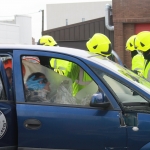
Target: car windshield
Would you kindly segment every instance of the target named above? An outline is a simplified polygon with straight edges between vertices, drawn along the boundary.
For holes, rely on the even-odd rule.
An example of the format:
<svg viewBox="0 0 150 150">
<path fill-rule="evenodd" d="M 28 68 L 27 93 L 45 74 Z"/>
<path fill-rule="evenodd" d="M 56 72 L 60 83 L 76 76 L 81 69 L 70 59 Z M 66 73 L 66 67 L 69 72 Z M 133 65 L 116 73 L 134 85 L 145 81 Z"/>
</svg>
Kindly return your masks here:
<svg viewBox="0 0 150 150">
<path fill-rule="evenodd" d="M 95 56 L 97 57 L 92 57 L 92 60 L 98 64 L 102 64 L 100 65 L 108 69 L 109 69 L 113 72 L 124 78 L 133 83 L 142 89 L 143 89 L 148 93 L 150 94 L 150 82 L 146 80 L 146 79 L 139 76 L 130 70 L 116 63 L 111 61 L 112 60 L 109 60 L 106 58 L 99 56 Z"/>
<path fill-rule="evenodd" d="M 129 83 L 133 83 L 133 84 L 141 89 L 141 90 L 150 94 L 150 83 L 146 80 L 145 79 L 140 77 L 131 71 L 107 59 L 100 56 L 95 56 L 97 57 L 92 57 L 93 61 L 105 68 L 98 69 L 99 68 L 91 67 L 94 72 L 99 76 L 102 81 L 107 87 L 117 98 L 118 103 L 122 105 L 125 109 L 129 110 L 133 110 L 150 111 L 149 102 L 150 104 L 149 98 L 142 95 L 142 93 L 140 92 L 137 93 L 134 89 L 134 87 L 131 88 L 131 87 Z M 130 82 L 128 83 L 118 78 L 117 79 L 117 75 L 129 81 Z M 105 69 L 108 69 L 112 71 L 109 73 L 104 72 L 106 71 L 101 71 Z M 111 72 L 117 73 L 116 77 L 111 75 Z"/>
</svg>

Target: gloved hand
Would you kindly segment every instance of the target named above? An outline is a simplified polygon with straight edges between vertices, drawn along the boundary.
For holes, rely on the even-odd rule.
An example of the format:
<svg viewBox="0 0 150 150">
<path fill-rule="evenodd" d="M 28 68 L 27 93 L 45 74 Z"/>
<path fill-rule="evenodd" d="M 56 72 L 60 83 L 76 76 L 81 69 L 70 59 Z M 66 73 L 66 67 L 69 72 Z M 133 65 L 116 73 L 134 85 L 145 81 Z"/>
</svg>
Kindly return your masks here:
<svg viewBox="0 0 150 150">
<path fill-rule="evenodd" d="M 41 80 L 42 82 L 43 78 L 40 78 L 36 80 L 34 80 L 35 76 L 32 76 L 31 79 L 30 77 L 26 83 L 27 88 L 30 90 L 40 90 L 44 88 L 45 87 L 45 83 L 40 83 Z"/>
</svg>

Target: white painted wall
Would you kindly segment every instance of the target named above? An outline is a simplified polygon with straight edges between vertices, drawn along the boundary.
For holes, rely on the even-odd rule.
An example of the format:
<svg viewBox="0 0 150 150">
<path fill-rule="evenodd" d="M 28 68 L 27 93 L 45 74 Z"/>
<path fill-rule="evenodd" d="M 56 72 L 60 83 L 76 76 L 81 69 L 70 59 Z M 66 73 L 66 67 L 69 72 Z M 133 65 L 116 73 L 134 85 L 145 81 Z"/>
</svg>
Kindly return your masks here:
<svg viewBox="0 0 150 150">
<path fill-rule="evenodd" d="M 31 17 L 27 16 L 17 15 L 15 16 L 16 24 L 20 26 L 19 30 L 20 34 L 20 44 L 32 44 L 32 30 L 31 21 Z"/>
<path fill-rule="evenodd" d="M 32 43 L 32 32 L 31 28 L 32 30 L 31 23 L 31 17 L 27 16 L 17 15 L 15 16 L 15 20 L 7 21 L 9 20 L 5 21 L 1 21 L 0 24 L 0 44 L 26 44 L 31 45 Z"/>
<path fill-rule="evenodd" d="M 102 1 L 104 0 L 97 2 L 89 2 L 71 3 L 53 4 L 48 4 L 46 5 L 47 23 L 47 30 L 49 29 L 58 28 L 56 27 L 66 26 L 66 18 L 68 21 L 68 25 L 76 23 L 82 22 L 82 18 L 86 19 L 84 20 L 86 21 L 102 17 L 106 16 L 105 15 L 105 8 L 106 4 L 111 4 L 112 6 L 112 0 Z"/>
<path fill-rule="evenodd" d="M 16 44 L 20 43 L 20 38 L 19 25 L 4 23 L 0 23 L 0 43 L 3 44 Z"/>
</svg>

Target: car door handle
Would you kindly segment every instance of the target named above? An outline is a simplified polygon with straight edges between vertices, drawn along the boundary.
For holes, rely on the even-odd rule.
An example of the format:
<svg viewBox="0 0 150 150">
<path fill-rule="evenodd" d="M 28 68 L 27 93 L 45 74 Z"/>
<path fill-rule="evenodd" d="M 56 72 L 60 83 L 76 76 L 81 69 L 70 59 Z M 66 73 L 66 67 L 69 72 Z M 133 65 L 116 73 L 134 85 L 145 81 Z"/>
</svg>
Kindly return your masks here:
<svg viewBox="0 0 150 150">
<path fill-rule="evenodd" d="M 40 128 L 41 126 L 41 122 L 39 120 L 35 119 L 29 119 L 24 122 L 24 126 L 29 129 L 36 130 Z"/>
</svg>

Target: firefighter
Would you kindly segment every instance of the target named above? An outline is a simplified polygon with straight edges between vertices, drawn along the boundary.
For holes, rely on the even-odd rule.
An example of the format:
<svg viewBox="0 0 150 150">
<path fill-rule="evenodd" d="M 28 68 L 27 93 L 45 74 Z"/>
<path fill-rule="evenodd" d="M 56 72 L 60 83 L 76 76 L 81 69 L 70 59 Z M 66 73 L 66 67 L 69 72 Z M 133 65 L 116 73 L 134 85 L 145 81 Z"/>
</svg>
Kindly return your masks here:
<svg viewBox="0 0 150 150">
<path fill-rule="evenodd" d="M 81 67 L 74 63 L 71 62 L 70 61 L 66 70 L 65 75 L 66 76 L 72 79 L 73 85 L 73 96 L 76 96 L 77 93 L 87 85 L 90 83 L 91 83 L 92 79 Z M 112 51 L 111 44 L 110 40 L 103 34 L 99 33 L 95 33 L 92 38 L 88 41 L 87 41 L 86 45 L 89 51 L 95 53 L 95 54 L 99 54 L 105 57 L 106 57 L 110 56 Z"/>
<path fill-rule="evenodd" d="M 55 41 L 53 37 L 48 35 L 45 35 L 41 37 L 38 42 L 37 45 L 51 46 L 58 46 L 57 42 Z"/>
<path fill-rule="evenodd" d="M 143 74 L 145 78 L 149 81 L 150 81 L 150 32 L 148 31 L 143 31 L 139 33 L 138 33 L 135 40 L 135 46 L 136 46 L 138 50 L 142 52 L 145 60 L 144 68 L 144 72 Z"/>
<path fill-rule="evenodd" d="M 142 77 L 143 77 L 144 65 L 144 56 L 138 51 L 137 50 L 135 46 L 135 43 L 136 35 L 133 35 L 127 40 L 126 45 L 126 50 L 131 52 L 132 61 L 132 65 L 131 70 Z"/>
<path fill-rule="evenodd" d="M 66 71 L 66 66 L 68 65 L 68 61 L 63 60 L 59 59 L 52 58 L 50 61 L 50 65 L 53 69 L 54 67 L 54 71 L 60 73 L 58 74 L 64 75 L 65 69 Z M 57 42 L 55 41 L 53 37 L 48 35 L 45 35 L 41 37 L 38 42 L 37 45 L 52 46 L 58 46 Z"/>
<path fill-rule="evenodd" d="M 111 55 L 112 51 L 112 47 L 111 42 L 108 38 L 108 37 L 101 33 L 95 33 L 92 38 L 88 41 L 87 41 L 86 45 L 88 50 L 93 53 L 99 54 L 105 57 L 109 57 Z"/>
<path fill-rule="evenodd" d="M 112 46 L 111 42 L 108 38 L 108 37 L 101 33 L 95 33 L 91 39 L 86 43 L 87 48 L 90 52 L 97 53 L 105 57 L 106 57 L 111 60 L 115 62 L 115 58 L 122 67 L 123 65 L 123 64 L 121 60 L 117 54 L 113 49 L 112 51 Z M 99 42 L 96 40 L 104 40 L 100 42 Z M 105 43 L 105 42 L 109 43 L 107 46 Z M 102 46 L 101 43 L 104 43 Z M 105 46 L 107 47 L 104 47 Z"/>
</svg>

